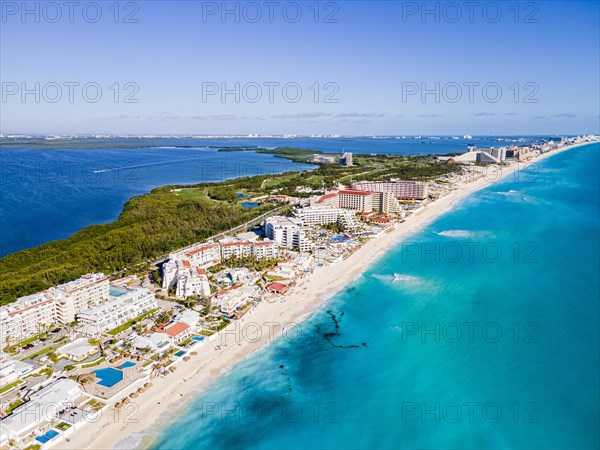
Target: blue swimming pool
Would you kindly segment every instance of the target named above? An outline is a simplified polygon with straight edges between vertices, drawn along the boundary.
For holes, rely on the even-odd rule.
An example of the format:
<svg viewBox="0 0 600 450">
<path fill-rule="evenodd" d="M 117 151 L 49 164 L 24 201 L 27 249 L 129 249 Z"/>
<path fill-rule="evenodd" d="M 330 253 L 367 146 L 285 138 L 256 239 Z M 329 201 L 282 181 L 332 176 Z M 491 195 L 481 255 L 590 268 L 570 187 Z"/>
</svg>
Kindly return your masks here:
<svg viewBox="0 0 600 450">
<path fill-rule="evenodd" d="M 346 236 L 340 235 L 335 235 L 330 238 L 330 242 L 335 243 L 342 243 L 348 241 L 348 239 Z"/>
<path fill-rule="evenodd" d="M 96 383 L 99 385 L 107 387 L 112 387 L 118 383 L 123 380 L 123 371 L 113 368 L 103 368 L 92 372 L 101 380 Z"/>
<path fill-rule="evenodd" d="M 258 203 L 250 202 L 242 202 L 241 205 L 244 209 L 252 209 L 260 207 Z"/>
<path fill-rule="evenodd" d="M 58 436 L 58 432 L 52 429 L 40 436 L 37 436 L 35 439 L 43 444 L 49 441 L 55 437 Z"/>
<path fill-rule="evenodd" d="M 193 336 L 191 339 L 191 340 L 199 342 L 203 341 L 206 338 L 202 336 Z"/>
<path fill-rule="evenodd" d="M 110 286 L 109 291 L 109 295 L 116 297 L 122 296 L 123 295 L 129 291 L 128 289 L 121 287 L 114 286 Z"/>
<path fill-rule="evenodd" d="M 184 356 L 186 353 L 185 351 L 181 350 L 177 352 L 176 351 L 175 356 L 180 357 Z"/>
<path fill-rule="evenodd" d="M 136 363 L 129 361 L 127 361 L 125 362 L 118 367 L 122 369 L 123 369 L 135 366 L 136 364 Z"/>
</svg>

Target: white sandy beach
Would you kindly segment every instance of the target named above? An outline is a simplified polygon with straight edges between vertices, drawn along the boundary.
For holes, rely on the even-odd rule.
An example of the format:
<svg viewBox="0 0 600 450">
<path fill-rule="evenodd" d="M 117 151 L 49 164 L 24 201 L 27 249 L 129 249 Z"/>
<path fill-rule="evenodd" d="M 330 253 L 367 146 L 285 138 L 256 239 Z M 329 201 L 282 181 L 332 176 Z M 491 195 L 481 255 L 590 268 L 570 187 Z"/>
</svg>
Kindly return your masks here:
<svg viewBox="0 0 600 450">
<path fill-rule="evenodd" d="M 394 245 L 420 230 L 436 218 L 452 209 L 458 202 L 474 192 L 496 182 L 485 177 L 463 185 L 452 193 L 413 214 L 391 232 L 369 241 L 347 259 L 331 266 L 316 269 L 314 273 L 297 282 L 296 286 L 283 296 L 272 302 L 264 301 L 250 311 L 240 320 L 233 323 L 223 332 L 199 347 L 198 354 L 186 362 L 178 362 L 176 372 L 165 377 L 152 379 L 154 386 L 135 400 L 139 409 L 130 415 L 122 411 L 118 417 L 113 409 L 108 409 L 97 422 L 87 424 L 71 436 L 70 442 L 59 442 L 53 448 L 70 449 L 112 449 L 119 443 L 119 448 L 133 448 L 141 442 L 133 443 L 134 439 L 123 441 L 133 434 L 156 432 L 158 428 L 189 400 L 205 389 L 221 375 L 250 354 L 280 335 L 282 327 L 305 319 L 329 297 L 346 286 L 360 275 L 375 259 L 379 258 Z M 530 164 L 575 147 L 587 144 L 579 144 L 544 154 L 528 162 L 510 166 L 503 166 L 500 178 L 506 177 L 525 164 Z M 247 327 L 249 323 L 260 324 L 263 334 L 256 340 L 256 327 L 251 330 Z M 244 339 L 244 330 L 252 341 Z"/>
</svg>

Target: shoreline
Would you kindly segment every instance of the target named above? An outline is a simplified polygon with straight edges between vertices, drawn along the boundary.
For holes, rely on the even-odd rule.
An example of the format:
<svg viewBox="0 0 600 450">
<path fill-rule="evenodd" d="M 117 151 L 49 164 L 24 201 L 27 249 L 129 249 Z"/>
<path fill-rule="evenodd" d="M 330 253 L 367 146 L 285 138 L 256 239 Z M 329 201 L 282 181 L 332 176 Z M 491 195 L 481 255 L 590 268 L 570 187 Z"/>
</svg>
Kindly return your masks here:
<svg viewBox="0 0 600 450">
<path fill-rule="evenodd" d="M 316 269 L 313 274 L 297 281 L 296 285 L 285 294 L 272 300 L 262 302 L 199 347 L 190 361 L 177 363 L 177 372 L 168 376 L 153 379 L 154 387 L 135 401 L 137 409 L 132 415 L 125 412 L 119 417 L 113 409 L 108 407 L 96 422 L 85 424 L 81 431 L 71 436 L 70 442 L 58 442 L 52 448 L 71 449 L 93 448 L 102 449 L 114 448 L 118 444 L 120 448 L 147 448 L 153 444 L 157 435 L 188 406 L 191 401 L 204 392 L 223 375 L 279 337 L 288 326 L 304 321 L 314 314 L 318 309 L 364 273 L 374 262 L 382 258 L 389 250 L 410 236 L 422 230 L 437 218 L 453 210 L 458 203 L 474 193 L 492 185 L 518 171 L 522 164 L 531 165 L 568 150 L 594 143 L 585 143 L 568 146 L 545 154 L 526 162 L 501 167 L 500 176 L 492 180 L 483 177 L 462 185 L 448 195 L 417 211 L 388 233 L 368 241 L 346 259 L 336 264 Z M 258 339 L 245 339 L 244 327 L 250 323 L 260 326 L 262 333 Z"/>
</svg>

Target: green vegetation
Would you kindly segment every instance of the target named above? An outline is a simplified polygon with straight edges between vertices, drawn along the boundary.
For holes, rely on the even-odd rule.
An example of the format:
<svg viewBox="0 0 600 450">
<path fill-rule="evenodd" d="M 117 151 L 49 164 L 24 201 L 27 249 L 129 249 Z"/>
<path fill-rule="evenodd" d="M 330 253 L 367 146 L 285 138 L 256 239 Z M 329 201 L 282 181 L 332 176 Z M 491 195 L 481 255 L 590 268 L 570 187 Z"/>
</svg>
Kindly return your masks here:
<svg viewBox="0 0 600 450">
<path fill-rule="evenodd" d="M 9 391 L 15 387 L 21 384 L 23 382 L 20 380 L 18 380 L 5 386 L 1 388 L 0 389 L 0 394 L 2 394 Z"/>
<path fill-rule="evenodd" d="M 40 448 L 41 448 L 39 444 L 31 444 L 24 449 L 27 450 L 40 450 Z"/>
<path fill-rule="evenodd" d="M 9 406 L 4 410 L 7 415 L 8 415 L 12 414 L 13 410 L 25 403 L 24 401 L 19 398 L 10 403 Z"/>
<path fill-rule="evenodd" d="M 85 409 L 93 411 L 97 411 L 101 409 L 102 407 L 106 406 L 106 403 L 99 401 L 95 399 L 91 399 L 83 405 L 84 409 Z"/>
<path fill-rule="evenodd" d="M 53 352 L 58 347 L 52 346 L 48 347 L 47 347 L 29 356 L 27 359 L 32 359 L 43 355 L 47 353 Z"/>
<path fill-rule="evenodd" d="M 322 164 L 310 172 L 289 172 L 278 175 L 261 175 L 214 183 L 202 183 L 190 186 L 166 186 L 155 189 L 150 193 L 129 199 L 117 221 L 105 224 L 90 226 L 64 240 L 50 242 L 40 246 L 15 253 L 0 259 L 0 304 L 10 303 L 20 296 L 27 295 L 76 278 L 86 273 L 99 271 L 117 276 L 157 270 L 150 262 L 174 250 L 208 238 L 250 221 L 276 208 L 278 203 L 268 202 L 254 209 L 244 209 L 234 194 L 241 192 L 262 195 L 276 194 L 307 197 L 311 192 L 297 192 L 296 187 L 312 189 L 315 194 L 340 182 L 349 183 L 353 181 L 398 178 L 412 180 L 426 180 L 457 170 L 461 170 L 460 166 L 444 164 L 426 156 L 368 155 L 354 155 L 355 166 L 350 167 L 333 164 Z M 271 154 L 294 161 L 310 163 L 309 156 L 321 152 L 309 150 L 288 148 L 266 149 L 251 147 L 229 147 L 218 151 L 252 151 Z M 61 148 L 74 147 L 110 146 L 115 143 L 90 139 L 83 142 L 53 142 Z M 128 145 L 137 148 L 151 145 L 121 144 L 121 148 Z M 50 144 L 41 142 L 40 146 L 47 148 Z"/>
<path fill-rule="evenodd" d="M 82 368 L 87 368 L 94 367 L 104 362 L 105 358 L 103 357 L 91 363 L 82 365 Z"/>
<path fill-rule="evenodd" d="M 323 225 L 323 229 L 324 228 L 331 231 L 335 233 L 341 233 L 345 231 L 345 227 L 342 224 L 338 223 L 329 223 L 331 224 L 327 224 Z"/>
<path fill-rule="evenodd" d="M 220 262 L 220 264 L 213 266 L 209 269 L 211 273 L 217 273 L 227 268 L 245 267 L 246 268 L 255 270 L 260 272 L 274 267 L 279 261 L 277 258 L 263 259 L 258 260 L 253 257 L 241 257 L 234 256 Z"/>
<path fill-rule="evenodd" d="M 107 332 L 107 334 L 114 336 L 125 330 L 129 329 L 131 326 L 147 317 L 148 316 L 156 311 L 157 311 L 158 308 L 147 312 L 131 320 Z"/>
</svg>

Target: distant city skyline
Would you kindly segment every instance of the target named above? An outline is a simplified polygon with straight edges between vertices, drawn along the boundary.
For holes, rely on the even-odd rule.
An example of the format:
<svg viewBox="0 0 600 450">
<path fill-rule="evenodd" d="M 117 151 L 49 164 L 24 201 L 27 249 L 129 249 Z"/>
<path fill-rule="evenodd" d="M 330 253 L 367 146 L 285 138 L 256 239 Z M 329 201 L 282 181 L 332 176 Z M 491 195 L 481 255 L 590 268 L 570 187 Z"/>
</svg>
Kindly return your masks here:
<svg viewBox="0 0 600 450">
<path fill-rule="evenodd" d="M 600 132 L 600 7 L 598 2 L 485 2 L 471 10 L 454 2 L 378 2 L 299 2 L 276 2 L 272 10 L 264 3 L 227 2 L 152 2 L 101 4 L 101 9 L 55 10 L 43 2 L 3 2 L 0 34 L 1 120 L 0 132 L 5 134 L 306 135 L 318 134 L 363 135 L 574 135 Z"/>
</svg>

